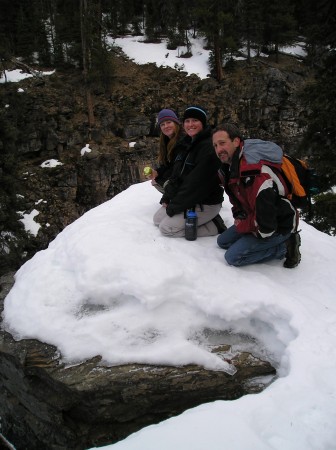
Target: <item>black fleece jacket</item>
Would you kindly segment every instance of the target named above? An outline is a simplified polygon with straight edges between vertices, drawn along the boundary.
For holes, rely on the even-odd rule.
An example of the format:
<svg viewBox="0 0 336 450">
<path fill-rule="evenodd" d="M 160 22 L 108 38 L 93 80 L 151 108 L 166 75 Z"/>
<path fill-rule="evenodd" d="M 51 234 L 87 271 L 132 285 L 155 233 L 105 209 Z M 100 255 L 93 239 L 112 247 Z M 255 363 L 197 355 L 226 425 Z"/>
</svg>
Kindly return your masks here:
<svg viewBox="0 0 336 450">
<path fill-rule="evenodd" d="M 198 205 L 211 205 L 223 203 L 223 190 L 219 184 L 218 171 L 221 164 L 215 153 L 212 143 L 211 136 L 211 128 L 207 127 L 198 134 L 193 140 L 187 135 L 181 142 L 183 149 L 176 158 L 172 173 L 160 203 L 168 203 L 167 210 L 167 215 L 172 216 L 185 211 Z"/>
</svg>

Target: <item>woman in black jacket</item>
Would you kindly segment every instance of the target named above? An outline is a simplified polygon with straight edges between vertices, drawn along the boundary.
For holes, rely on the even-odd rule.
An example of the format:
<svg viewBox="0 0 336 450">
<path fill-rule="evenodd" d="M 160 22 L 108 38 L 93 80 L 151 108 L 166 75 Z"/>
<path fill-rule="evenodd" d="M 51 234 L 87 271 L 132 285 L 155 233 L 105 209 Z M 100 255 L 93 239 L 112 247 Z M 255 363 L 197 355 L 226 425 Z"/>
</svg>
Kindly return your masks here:
<svg viewBox="0 0 336 450">
<path fill-rule="evenodd" d="M 180 152 L 175 160 L 171 176 L 166 184 L 161 202 L 162 206 L 153 217 L 154 224 L 158 226 L 162 234 L 173 237 L 184 237 L 185 215 L 186 210 L 195 208 L 198 218 L 198 237 L 217 235 L 226 229 L 220 214 L 223 198 L 223 190 L 219 183 L 218 172 L 220 165 L 212 144 L 211 129 L 207 124 L 206 112 L 200 107 L 192 106 L 185 110 L 183 118 L 183 124 L 186 135 L 180 142 Z"/>
</svg>

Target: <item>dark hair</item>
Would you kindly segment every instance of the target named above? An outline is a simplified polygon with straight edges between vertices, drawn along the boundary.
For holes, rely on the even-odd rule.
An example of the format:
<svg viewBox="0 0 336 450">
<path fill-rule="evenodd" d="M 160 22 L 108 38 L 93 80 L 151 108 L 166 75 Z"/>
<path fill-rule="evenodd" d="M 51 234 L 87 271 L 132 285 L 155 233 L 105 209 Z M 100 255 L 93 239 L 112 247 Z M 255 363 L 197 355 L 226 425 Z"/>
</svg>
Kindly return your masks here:
<svg viewBox="0 0 336 450">
<path fill-rule="evenodd" d="M 237 137 L 242 141 L 243 141 L 243 137 L 239 129 L 235 124 L 231 123 L 223 123 L 215 128 L 212 132 L 212 135 L 217 132 L 220 131 L 225 131 L 228 135 L 231 140 L 235 139 Z"/>
</svg>

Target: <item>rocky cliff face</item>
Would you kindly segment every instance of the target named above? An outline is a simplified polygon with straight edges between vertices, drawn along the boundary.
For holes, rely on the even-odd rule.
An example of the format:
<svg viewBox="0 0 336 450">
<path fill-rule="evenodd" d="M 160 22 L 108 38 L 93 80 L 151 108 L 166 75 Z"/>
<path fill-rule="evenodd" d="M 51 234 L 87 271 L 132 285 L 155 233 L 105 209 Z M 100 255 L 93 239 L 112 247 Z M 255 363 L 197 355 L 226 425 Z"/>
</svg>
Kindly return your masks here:
<svg viewBox="0 0 336 450">
<path fill-rule="evenodd" d="M 204 105 L 209 113 L 209 123 L 213 126 L 223 121 L 235 121 L 247 136 L 275 140 L 288 152 L 294 152 L 303 133 L 305 124 L 305 113 L 299 99 L 300 92 L 309 79 L 309 73 L 303 64 L 288 56 L 283 56 L 280 65 L 259 59 L 248 65 L 244 62 L 237 62 L 234 71 L 227 72 L 223 81 L 219 84 L 213 79 L 199 80 L 196 76 L 166 68 L 158 68 L 151 64 L 139 66 L 121 56 L 116 56 L 114 81 L 109 93 L 94 91 L 94 104 L 95 126 L 89 130 L 84 93 L 79 75 L 57 73 L 40 80 L 30 78 L 19 84 L 25 91 L 18 94 L 16 84 L 0 85 L 3 101 L 10 106 L 6 110 L 7 117 L 16 128 L 17 135 L 15 143 L 17 163 L 18 199 L 17 210 L 28 214 L 35 209 L 39 213 L 34 219 L 41 226 L 36 237 L 26 234 L 22 246 L 26 258 L 17 256 L 14 269 L 37 251 L 43 248 L 65 227 L 89 209 L 106 201 L 132 184 L 143 181 L 142 170 L 145 165 L 154 163 L 156 159 L 158 139 L 155 126 L 156 114 L 162 107 L 171 107 L 181 114 L 186 107 L 192 104 Z M 41 163 L 54 158 L 63 164 L 56 167 L 42 168 Z M 88 143 L 92 152 L 81 156 L 81 150 Z M 9 256 L 1 245 L 3 258 Z M 5 273 L 7 268 L 5 264 L 0 273 Z M 0 139 L 0 147 L 7 144 Z M 128 145 L 133 141 L 135 146 Z"/>
</svg>

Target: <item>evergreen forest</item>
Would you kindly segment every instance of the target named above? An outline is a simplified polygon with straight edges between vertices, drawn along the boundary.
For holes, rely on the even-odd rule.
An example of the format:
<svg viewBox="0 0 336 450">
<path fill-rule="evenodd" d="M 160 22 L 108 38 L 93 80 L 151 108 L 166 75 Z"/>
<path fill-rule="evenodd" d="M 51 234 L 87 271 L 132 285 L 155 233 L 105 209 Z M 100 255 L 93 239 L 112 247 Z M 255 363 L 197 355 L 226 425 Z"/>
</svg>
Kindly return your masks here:
<svg viewBox="0 0 336 450">
<path fill-rule="evenodd" d="M 107 43 L 106 36 L 118 37 L 127 34 L 142 35 L 145 41 L 154 42 L 164 38 L 168 39 L 168 50 L 184 45 L 187 49 L 185 57 L 192 51 L 188 37 L 200 35 L 206 38 L 207 48 L 211 50 L 211 75 L 220 82 L 231 58 L 239 53 L 243 45 L 247 50 L 247 62 L 251 57 L 251 52 L 272 54 L 277 58 L 282 47 L 304 41 L 307 54 L 304 64 L 315 69 L 316 77 L 303 94 L 308 116 L 308 126 L 302 145 L 311 157 L 311 163 L 319 175 L 320 193 L 315 199 L 312 223 L 323 231 L 336 235 L 336 195 L 332 191 L 336 184 L 336 6 L 332 0 L 228 0 L 124 0 L 0 0 L 0 71 L 6 70 L 14 59 L 30 67 L 53 67 L 60 70 L 77 70 L 82 73 L 89 93 L 91 85 L 99 83 L 106 87 L 110 82 L 113 71 L 113 61 L 110 55 L 112 50 Z M 10 142 L 14 140 L 10 124 L 6 123 L 0 111 L 1 135 L 7 141 L 6 149 L 1 149 L 0 161 L 2 177 L 0 183 L 4 184 L 14 162 L 11 157 L 12 151 Z"/>
</svg>

